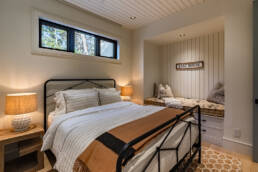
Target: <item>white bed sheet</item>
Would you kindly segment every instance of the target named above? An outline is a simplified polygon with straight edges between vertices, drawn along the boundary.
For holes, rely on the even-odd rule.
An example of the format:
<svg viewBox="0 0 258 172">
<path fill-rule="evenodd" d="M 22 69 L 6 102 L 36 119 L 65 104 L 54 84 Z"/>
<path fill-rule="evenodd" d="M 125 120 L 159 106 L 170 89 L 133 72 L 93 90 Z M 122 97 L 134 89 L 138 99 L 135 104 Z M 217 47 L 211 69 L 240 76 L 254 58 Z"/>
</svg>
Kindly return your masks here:
<svg viewBox="0 0 258 172">
<path fill-rule="evenodd" d="M 47 131 L 44 137 L 43 142 L 42 150 L 51 149 L 55 155 L 57 160 L 54 168 L 61 172 L 71 172 L 74 163 L 76 159 L 93 140 L 105 132 L 110 130 L 118 126 L 140 118 L 144 117 L 161 110 L 165 107 L 151 106 L 143 106 L 128 102 L 118 102 L 112 104 L 95 107 L 90 108 L 69 113 L 61 116 L 57 116 Z M 140 171 L 149 158 L 155 150 L 158 143 L 158 138 L 161 142 L 162 135 L 153 140 L 153 143 L 148 146 L 139 154 L 132 159 L 125 168 L 124 171 Z M 162 154 L 162 171 L 167 171 L 168 167 L 171 168 L 171 166 L 176 164 L 175 153 L 171 152 Z M 169 138 L 171 143 L 166 146 L 172 146 L 176 145 L 180 138 L 186 125 L 183 123 L 177 126 Z M 190 143 L 189 139 L 184 139 L 180 148 L 179 157 L 182 157 L 185 153 L 189 151 L 189 145 Z M 153 161 L 148 171 L 157 171 L 157 161 Z M 193 129 L 192 135 L 194 141 L 198 134 L 197 130 Z"/>
</svg>

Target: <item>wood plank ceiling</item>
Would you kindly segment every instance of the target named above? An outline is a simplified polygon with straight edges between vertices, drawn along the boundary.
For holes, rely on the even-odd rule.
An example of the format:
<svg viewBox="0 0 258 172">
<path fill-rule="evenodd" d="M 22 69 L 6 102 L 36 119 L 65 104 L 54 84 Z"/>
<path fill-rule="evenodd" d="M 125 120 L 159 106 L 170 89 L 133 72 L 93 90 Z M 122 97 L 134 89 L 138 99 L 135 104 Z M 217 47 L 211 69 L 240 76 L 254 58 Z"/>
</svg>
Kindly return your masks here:
<svg viewBox="0 0 258 172">
<path fill-rule="evenodd" d="M 183 10 L 205 2 L 205 0 L 63 0 L 65 1 L 86 10 L 113 21 L 120 24 L 125 27 L 131 29 L 135 29 L 143 26 L 149 23 L 153 22 L 169 15 L 174 14 Z M 130 19 L 132 17 L 136 17 L 134 20 Z"/>
</svg>

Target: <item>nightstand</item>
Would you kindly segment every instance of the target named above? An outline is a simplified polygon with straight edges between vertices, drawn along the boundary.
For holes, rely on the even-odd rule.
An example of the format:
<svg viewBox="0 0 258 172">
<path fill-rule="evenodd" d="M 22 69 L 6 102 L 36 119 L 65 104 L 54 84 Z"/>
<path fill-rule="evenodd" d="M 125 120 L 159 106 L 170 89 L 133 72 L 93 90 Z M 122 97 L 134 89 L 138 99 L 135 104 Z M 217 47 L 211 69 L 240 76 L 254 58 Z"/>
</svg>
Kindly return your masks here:
<svg viewBox="0 0 258 172">
<path fill-rule="evenodd" d="M 36 124 L 37 125 L 31 125 L 30 129 L 24 132 L 15 132 L 8 130 L 0 130 L 0 172 L 17 171 L 35 171 L 44 168 L 44 154 L 40 151 L 42 144 L 42 138 L 44 134 L 44 130 L 41 126 Z"/>
</svg>

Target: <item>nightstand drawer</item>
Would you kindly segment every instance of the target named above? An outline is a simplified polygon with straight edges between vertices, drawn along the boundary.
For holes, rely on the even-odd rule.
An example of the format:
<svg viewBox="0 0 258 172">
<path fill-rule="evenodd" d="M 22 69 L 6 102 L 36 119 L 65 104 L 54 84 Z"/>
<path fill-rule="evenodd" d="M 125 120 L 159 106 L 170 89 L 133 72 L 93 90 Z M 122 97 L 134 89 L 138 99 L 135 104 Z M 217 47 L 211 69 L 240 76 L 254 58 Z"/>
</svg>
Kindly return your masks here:
<svg viewBox="0 0 258 172">
<path fill-rule="evenodd" d="M 5 158 L 5 162 L 7 162 L 19 157 L 19 147 L 18 143 L 14 143 L 6 145 L 5 146 L 5 156 L 4 154 Z"/>
</svg>

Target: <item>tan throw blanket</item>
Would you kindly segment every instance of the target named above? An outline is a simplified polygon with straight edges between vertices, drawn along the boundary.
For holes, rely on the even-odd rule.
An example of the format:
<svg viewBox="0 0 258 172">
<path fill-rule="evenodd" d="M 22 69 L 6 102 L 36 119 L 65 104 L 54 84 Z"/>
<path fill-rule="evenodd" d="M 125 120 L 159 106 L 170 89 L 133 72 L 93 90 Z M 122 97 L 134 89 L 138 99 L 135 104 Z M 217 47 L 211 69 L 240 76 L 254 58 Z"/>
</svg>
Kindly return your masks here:
<svg viewBox="0 0 258 172">
<path fill-rule="evenodd" d="M 94 140 L 77 159 L 74 164 L 73 171 L 76 172 L 116 172 L 116 165 L 118 156 L 125 144 L 126 144 L 147 132 L 176 117 L 176 115 L 180 114 L 184 111 L 178 109 L 170 108 L 166 108 L 149 116 L 148 116 L 128 123 L 115 128 L 103 134 Z M 146 144 L 162 132 L 174 124 L 173 123 L 152 135 L 132 147 L 131 151 L 133 155 L 137 154 Z"/>
</svg>

